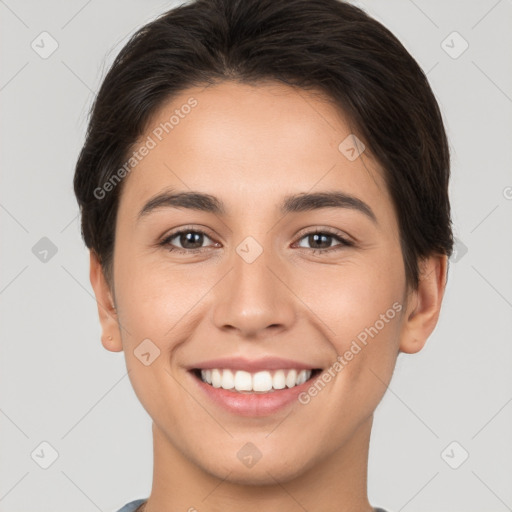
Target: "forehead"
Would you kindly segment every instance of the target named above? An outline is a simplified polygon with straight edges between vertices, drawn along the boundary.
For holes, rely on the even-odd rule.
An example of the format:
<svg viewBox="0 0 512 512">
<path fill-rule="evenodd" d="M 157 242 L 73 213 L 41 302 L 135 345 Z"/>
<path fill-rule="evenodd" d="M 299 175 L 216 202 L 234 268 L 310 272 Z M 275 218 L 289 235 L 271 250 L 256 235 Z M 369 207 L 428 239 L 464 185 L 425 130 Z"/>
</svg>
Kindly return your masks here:
<svg viewBox="0 0 512 512">
<path fill-rule="evenodd" d="M 132 211 L 153 195 L 167 188 L 201 191 L 220 197 L 229 206 L 232 202 L 244 205 L 266 202 L 270 204 L 277 203 L 284 195 L 321 189 L 335 189 L 365 197 L 366 202 L 381 203 L 381 208 L 389 207 L 389 199 L 381 172 L 367 149 L 356 159 L 345 149 L 354 143 L 352 128 L 341 112 L 322 94 L 275 83 L 250 85 L 231 82 L 223 82 L 214 86 L 189 88 L 174 97 L 155 112 L 147 126 L 146 131 L 132 149 L 138 152 L 138 159 L 127 177 L 121 198 L 120 210 L 128 205 Z"/>
</svg>

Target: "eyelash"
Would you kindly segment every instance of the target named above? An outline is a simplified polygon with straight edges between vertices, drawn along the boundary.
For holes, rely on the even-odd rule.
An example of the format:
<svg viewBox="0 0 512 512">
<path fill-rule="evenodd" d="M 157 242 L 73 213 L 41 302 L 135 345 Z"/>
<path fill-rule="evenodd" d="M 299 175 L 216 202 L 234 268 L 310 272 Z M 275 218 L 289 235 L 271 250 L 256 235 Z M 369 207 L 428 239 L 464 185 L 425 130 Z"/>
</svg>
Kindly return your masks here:
<svg viewBox="0 0 512 512">
<path fill-rule="evenodd" d="M 180 254 L 196 254 L 201 253 L 209 249 L 211 246 L 192 249 L 184 249 L 170 245 L 171 240 L 182 234 L 191 233 L 201 234 L 210 239 L 212 239 L 204 231 L 195 229 L 182 229 L 171 234 L 161 241 L 158 245 L 167 248 L 168 251 Z M 311 249 L 300 247 L 309 251 L 313 254 L 330 252 L 339 250 L 345 247 L 350 247 L 355 246 L 353 242 L 327 229 L 317 229 L 303 234 L 298 240 L 299 241 L 311 235 L 320 234 L 327 235 L 337 240 L 340 244 L 324 249 Z"/>
</svg>

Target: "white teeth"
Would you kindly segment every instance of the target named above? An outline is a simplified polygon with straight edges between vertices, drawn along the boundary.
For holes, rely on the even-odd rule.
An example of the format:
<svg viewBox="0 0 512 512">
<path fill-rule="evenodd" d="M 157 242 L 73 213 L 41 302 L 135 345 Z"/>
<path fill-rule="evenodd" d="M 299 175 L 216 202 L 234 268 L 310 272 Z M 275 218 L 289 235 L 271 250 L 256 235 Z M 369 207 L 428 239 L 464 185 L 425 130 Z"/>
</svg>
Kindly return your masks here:
<svg viewBox="0 0 512 512">
<path fill-rule="evenodd" d="M 234 388 L 235 384 L 234 383 L 234 376 L 231 370 L 225 370 L 222 372 L 222 376 L 221 385 L 223 389 L 229 389 L 227 390 Z"/>
<path fill-rule="evenodd" d="M 297 377 L 297 385 L 303 384 L 307 379 L 308 377 L 306 373 L 306 370 L 301 370 Z"/>
<path fill-rule="evenodd" d="M 286 378 L 286 386 L 289 388 L 294 387 L 296 384 L 297 374 L 296 370 L 290 370 L 287 375 Z"/>
<path fill-rule="evenodd" d="M 312 370 L 278 370 L 274 372 L 266 371 L 260 371 L 252 374 L 246 371 L 235 371 L 228 369 L 207 369 L 200 372 L 202 380 L 216 388 L 221 388 L 234 391 L 264 393 L 273 390 L 278 390 L 286 388 L 291 388 L 304 383 L 311 377 Z"/>
<path fill-rule="evenodd" d="M 234 386 L 237 391 L 252 391 L 252 377 L 250 373 L 245 371 L 238 371 L 235 373 Z"/>
<path fill-rule="evenodd" d="M 212 382 L 212 374 L 211 370 L 207 369 L 209 370 L 201 370 L 201 377 L 203 381 L 208 383 L 211 384 Z"/>
<path fill-rule="evenodd" d="M 272 388 L 273 384 L 273 380 L 270 372 L 266 371 L 262 371 L 253 375 L 252 390 L 258 392 L 264 392 L 268 391 Z"/>
<path fill-rule="evenodd" d="M 276 371 L 273 377 L 273 381 L 272 386 L 275 389 L 284 389 L 286 386 L 286 379 L 284 370 L 280 370 Z"/>
<path fill-rule="evenodd" d="M 212 382 L 211 381 L 212 386 L 216 388 L 220 388 L 221 387 L 221 383 L 222 377 L 220 371 L 217 369 L 213 369 L 211 374 Z"/>
</svg>

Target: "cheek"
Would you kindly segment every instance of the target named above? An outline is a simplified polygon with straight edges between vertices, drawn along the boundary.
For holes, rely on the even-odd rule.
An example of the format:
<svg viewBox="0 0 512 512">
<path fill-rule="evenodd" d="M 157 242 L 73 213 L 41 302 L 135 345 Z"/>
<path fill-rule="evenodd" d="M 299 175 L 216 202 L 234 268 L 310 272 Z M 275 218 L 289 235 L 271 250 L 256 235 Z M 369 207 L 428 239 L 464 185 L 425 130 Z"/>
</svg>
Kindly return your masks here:
<svg viewBox="0 0 512 512">
<path fill-rule="evenodd" d="M 401 312 L 404 308 L 402 301 L 405 282 L 401 260 L 392 256 L 387 261 L 381 257 L 378 263 L 361 265 L 354 263 L 346 266 L 334 267 L 328 271 L 320 267 L 307 280 L 297 277 L 296 283 L 299 295 L 314 314 L 309 317 L 318 319 L 317 324 L 334 350 L 333 363 L 336 356 L 341 359 L 332 373 L 342 376 L 337 385 L 348 386 L 346 390 L 353 398 L 374 395 L 374 403 L 378 402 L 385 388 L 380 379 L 386 383 L 392 374 L 398 353 L 402 316 Z"/>
<path fill-rule="evenodd" d="M 116 290 L 118 297 L 118 309 L 120 321 L 126 328 L 123 334 L 123 343 L 130 347 L 134 347 L 144 339 L 149 338 L 157 345 L 162 352 L 171 352 L 197 322 L 202 309 L 203 301 L 218 280 L 217 273 L 212 269 L 204 271 L 193 265 L 172 266 L 162 258 L 156 258 L 151 261 L 134 256 L 126 259 L 119 258 L 116 277 Z"/>
<path fill-rule="evenodd" d="M 326 386 L 332 408 L 331 419 L 325 427 L 326 435 L 335 437 L 342 434 L 330 430 L 333 426 L 347 421 L 347 413 L 351 418 L 352 426 L 368 417 L 380 401 L 392 376 L 398 352 L 403 306 L 401 302 L 403 281 L 393 273 L 381 272 L 378 267 L 373 272 L 370 267 L 366 267 L 364 272 L 346 272 L 341 278 L 333 276 L 322 278 L 318 275 L 315 281 L 316 290 L 323 290 L 309 296 L 311 309 L 318 314 L 325 337 L 333 349 L 334 355 L 330 367 L 326 369 L 329 376 Z M 303 397 L 305 401 L 314 401 L 321 385 L 307 391 L 308 396 Z M 323 398 L 318 400 L 318 405 L 323 402 Z M 314 411 L 320 416 L 322 411 Z"/>
<path fill-rule="evenodd" d="M 387 265 L 382 259 L 379 264 L 363 264 L 352 262 L 337 266 L 326 267 L 321 265 L 309 272 L 294 272 L 293 288 L 304 303 L 324 324 L 332 339 L 348 340 L 379 322 L 377 327 L 381 327 L 380 316 L 385 315 L 384 321 L 388 326 L 388 320 L 395 320 L 391 323 L 396 324 L 397 312 L 398 307 L 393 308 L 393 304 L 402 300 L 405 283 L 401 265 L 398 269 L 393 265 Z"/>
<path fill-rule="evenodd" d="M 168 401 L 177 404 L 186 400 L 186 396 L 181 396 L 182 390 L 171 374 L 172 355 L 189 336 L 189 328 L 195 317 L 194 305 L 198 303 L 205 292 L 199 287 L 207 285 L 198 278 L 193 282 L 184 278 L 184 273 L 162 268 L 158 265 L 142 265 L 142 261 L 131 258 L 121 259 L 117 260 L 116 289 L 118 296 L 118 312 L 121 328 L 124 354 L 131 384 L 140 402 L 152 418 L 168 421 L 161 416 L 167 414 Z"/>
</svg>

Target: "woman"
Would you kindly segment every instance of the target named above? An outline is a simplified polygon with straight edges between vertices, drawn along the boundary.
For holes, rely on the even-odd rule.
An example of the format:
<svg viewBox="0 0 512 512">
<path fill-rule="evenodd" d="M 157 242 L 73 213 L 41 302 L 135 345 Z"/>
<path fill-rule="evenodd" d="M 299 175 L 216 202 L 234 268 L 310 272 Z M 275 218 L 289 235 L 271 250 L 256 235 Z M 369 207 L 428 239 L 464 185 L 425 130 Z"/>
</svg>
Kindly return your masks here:
<svg viewBox="0 0 512 512">
<path fill-rule="evenodd" d="M 82 234 L 91 254 L 90 271 L 106 350 L 124 352 L 133 389 L 153 421 L 154 469 L 151 496 L 128 503 L 120 512 L 245 510 L 372 511 L 366 491 L 369 440 L 374 412 L 392 376 L 398 353 L 418 353 L 435 327 L 439 315 L 453 242 L 448 191 L 450 152 L 437 102 L 420 67 L 389 31 L 358 8 L 335 0 L 199 0 L 170 10 L 138 31 L 123 49 L 104 80 L 94 105 L 86 140 L 77 164 L 74 185 L 82 216 Z"/>
</svg>

